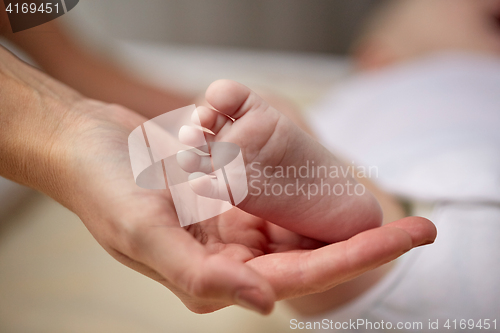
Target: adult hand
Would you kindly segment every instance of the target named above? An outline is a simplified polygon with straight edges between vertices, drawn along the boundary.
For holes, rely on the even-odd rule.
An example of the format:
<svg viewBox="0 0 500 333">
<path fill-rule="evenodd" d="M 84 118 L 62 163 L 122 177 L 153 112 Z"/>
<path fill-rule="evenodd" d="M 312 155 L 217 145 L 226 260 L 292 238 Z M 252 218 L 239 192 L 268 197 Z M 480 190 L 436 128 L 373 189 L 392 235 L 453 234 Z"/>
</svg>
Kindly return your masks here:
<svg viewBox="0 0 500 333">
<path fill-rule="evenodd" d="M 130 167 L 127 142 L 128 133 L 147 120 L 120 106 L 92 103 L 88 106 L 94 110 L 83 115 L 77 126 L 67 124 L 68 129 L 60 140 L 67 143 L 65 153 L 68 171 L 71 175 L 67 182 L 70 194 L 60 200 L 77 213 L 93 235 L 111 255 L 124 264 L 160 282 L 177 295 L 190 310 L 199 313 L 210 312 L 232 304 L 238 304 L 263 313 L 270 313 L 275 300 L 288 298 L 323 291 L 394 259 L 414 247 L 431 242 L 435 236 L 434 226 L 427 220 L 420 218 L 407 218 L 382 227 L 364 232 L 344 242 L 328 245 L 303 237 L 247 214 L 235 208 L 215 218 L 184 228 L 180 227 L 169 190 L 144 190 L 135 184 Z"/>
<path fill-rule="evenodd" d="M 210 312 L 235 303 L 262 313 L 270 313 L 276 300 L 322 291 L 393 259 L 413 247 L 433 241 L 436 230 L 428 220 L 417 218 L 405 219 L 381 228 L 366 231 L 346 241 L 328 246 L 282 229 L 235 209 L 212 219 L 187 228 L 180 228 L 169 191 L 144 190 L 135 184 L 130 165 L 127 142 L 129 133 L 147 119 L 120 106 L 88 100 L 36 70 L 22 63 L 0 48 L 0 125 L 0 174 L 46 193 L 76 213 L 99 243 L 114 257 L 124 264 L 158 281 L 175 293 L 188 308 L 197 313 Z"/>
</svg>

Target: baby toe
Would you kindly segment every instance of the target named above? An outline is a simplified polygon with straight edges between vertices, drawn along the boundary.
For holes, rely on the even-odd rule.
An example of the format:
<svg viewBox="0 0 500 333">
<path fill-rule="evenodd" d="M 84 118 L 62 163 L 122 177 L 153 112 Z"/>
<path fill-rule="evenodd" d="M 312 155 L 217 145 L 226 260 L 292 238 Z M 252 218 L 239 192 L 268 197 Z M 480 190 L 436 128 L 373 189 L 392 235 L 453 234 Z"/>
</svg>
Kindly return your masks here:
<svg viewBox="0 0 500 333">
<path fill-rule="evenodd" d="M 186 151 L 184 150 L 178 152 L 176 157 L 179 165 L 183 170 L 189 173 L 197 172 L 201 172 L 208 173 L 212 172 L 212 165 L 210 156 L 203 156 L 191 150 Z"/>
<path fill-rule="evenodd" d="M 229 125 L 233 122 L 229 117 L 221 113 L 209 108 L 204 106 L 200 106 L 192 113 L 191 121 L 195 124 L 209 130 L 211 132 L 216 135 L 226 124 Z"/>
</svg>

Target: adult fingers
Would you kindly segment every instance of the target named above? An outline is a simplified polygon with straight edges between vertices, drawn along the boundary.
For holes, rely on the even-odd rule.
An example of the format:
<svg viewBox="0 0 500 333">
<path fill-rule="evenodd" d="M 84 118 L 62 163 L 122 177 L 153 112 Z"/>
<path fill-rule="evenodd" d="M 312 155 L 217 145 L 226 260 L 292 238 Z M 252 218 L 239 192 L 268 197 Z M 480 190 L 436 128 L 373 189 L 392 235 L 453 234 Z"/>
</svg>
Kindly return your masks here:
<svg viewBox="0 0 500 333">
<path fill-rule="evenodd" d="M 157 272 L 165 279 L 165 285 L 170 286 L 172 291 L 178 295 L 187 307 L 191 310 L 198 313 L 210 312 L 227 305 L 236 304 L 264 314 L 270 313 L 274 305 L 275 297 L 274 292 L 268 281 L 250 267 L 241 262 L 219 255 L 209 254 L 201 243 L 184 229 L 160 225 L 156 227 L 138 227 L 131 232 L 128 249 L 125 253 L 135 260 L 143 263 Z"/>
<path fill-rule="evenodd" d="M 285 299 L 325 291 L 343 282 L 347 281 L 396 258 L 415 247 L 433 242 L 436 236 L 436 229 L 432 223 L 426 219 L 418 217 L 410 217 L 389 224 L 385 226 L 363 232 L 345 241 L 333 244 L 311 251 L 279 253 L 258 257 L 247 263 L 267 278 L 275 290 L 278 299 Z"/>
</svg>

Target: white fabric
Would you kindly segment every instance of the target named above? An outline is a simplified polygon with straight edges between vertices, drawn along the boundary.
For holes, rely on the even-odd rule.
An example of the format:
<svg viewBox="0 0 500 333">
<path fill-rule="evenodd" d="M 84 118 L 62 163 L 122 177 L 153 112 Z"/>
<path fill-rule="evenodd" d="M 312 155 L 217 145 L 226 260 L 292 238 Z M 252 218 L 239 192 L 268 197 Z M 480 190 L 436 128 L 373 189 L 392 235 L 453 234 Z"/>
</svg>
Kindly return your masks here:
<svg viewBox="0 0 500 333">
<path fill-rule="evenodd" d="M 442 54 L 410 64 L 396 67 L 376 73 L 361 75 L 351 81 L 340 91 L 329 96 L 316 108 L 315 127 L 325 143 L 358 165 L 368 164 L 378 166 L 380 184 L 389 191 L 413 198 L 432 200 L 500 201 L 500 60 L 477 56 Z"/>
<path fill-rule="evenodd" d="M 476 55 L 441 54 L 375 73 L 358 75 L 339 91 L 332 92 L 315 109 L 314 127 L 321 137 L 325 145 L 359 165 L 378 166 L 379 176 L 375 181 L 388 191 L 405 197 L 412 202 L 425 202 L 435 205 L 429 217 L 439 227 L 436 244 L 411 251 L 399 260 L 395 269 L 371 290 L 342 308 L 322 317 L 337 321 L 362 318 L 373 321 L 412 322 L 419 321 L 423 323 L 423 331 L 428 331 L 428 321 L 439 319 L 441 332 L 447 319 L 496 319 L 500 321 L 500 60 Z"/>
</svg>

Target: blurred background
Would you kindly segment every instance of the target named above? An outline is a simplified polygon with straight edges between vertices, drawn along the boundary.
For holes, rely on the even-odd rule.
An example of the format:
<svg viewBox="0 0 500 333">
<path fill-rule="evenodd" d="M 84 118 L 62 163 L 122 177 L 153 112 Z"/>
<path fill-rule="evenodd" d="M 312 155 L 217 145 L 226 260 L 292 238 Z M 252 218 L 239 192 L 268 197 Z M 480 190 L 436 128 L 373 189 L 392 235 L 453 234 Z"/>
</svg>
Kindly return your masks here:
<svg viewBox="0 0 500 333">
<path fill-rule="evenodd" d="M 253 87 L 271 88 L 288 97 L 304 108 L 313 103 L 329 88 L 349 73 L 350 67 L 345 55 L 361 21 L 379 1 L 372 0 L 129 0 L 81 0 L 77 7 L 59 19 L 86 47 L 111 58 L 134 75 L 157 86 L 199 93 L 218 78 L 231 78 Z M 289 319 L 298 317 L 281 303 L 270 317 L 263 317 L 238 308 L 225 309 L 209 315 L 196 315 L 189 312 L 173 294 L 158 284 L 116 262 L 99 246 L 76 216 L 47 197 L 0 178 L 0 332 L 263 332 L 289 332 Z M 26 60 L 31 60 L 6 42 L 1 42 Z"/>
<path fill-rule="evenodd" d="M 345 54 L 361 20 L 381 0 L 238 0 L 149 0 L 145 1 L 129 0 L 81 0 L 77 12 L 90 24 L 94 25 L 113 38 L 161 43 L 232 47 L 299 52 L 319 52 L 331 54 Z"/>
</svg>

